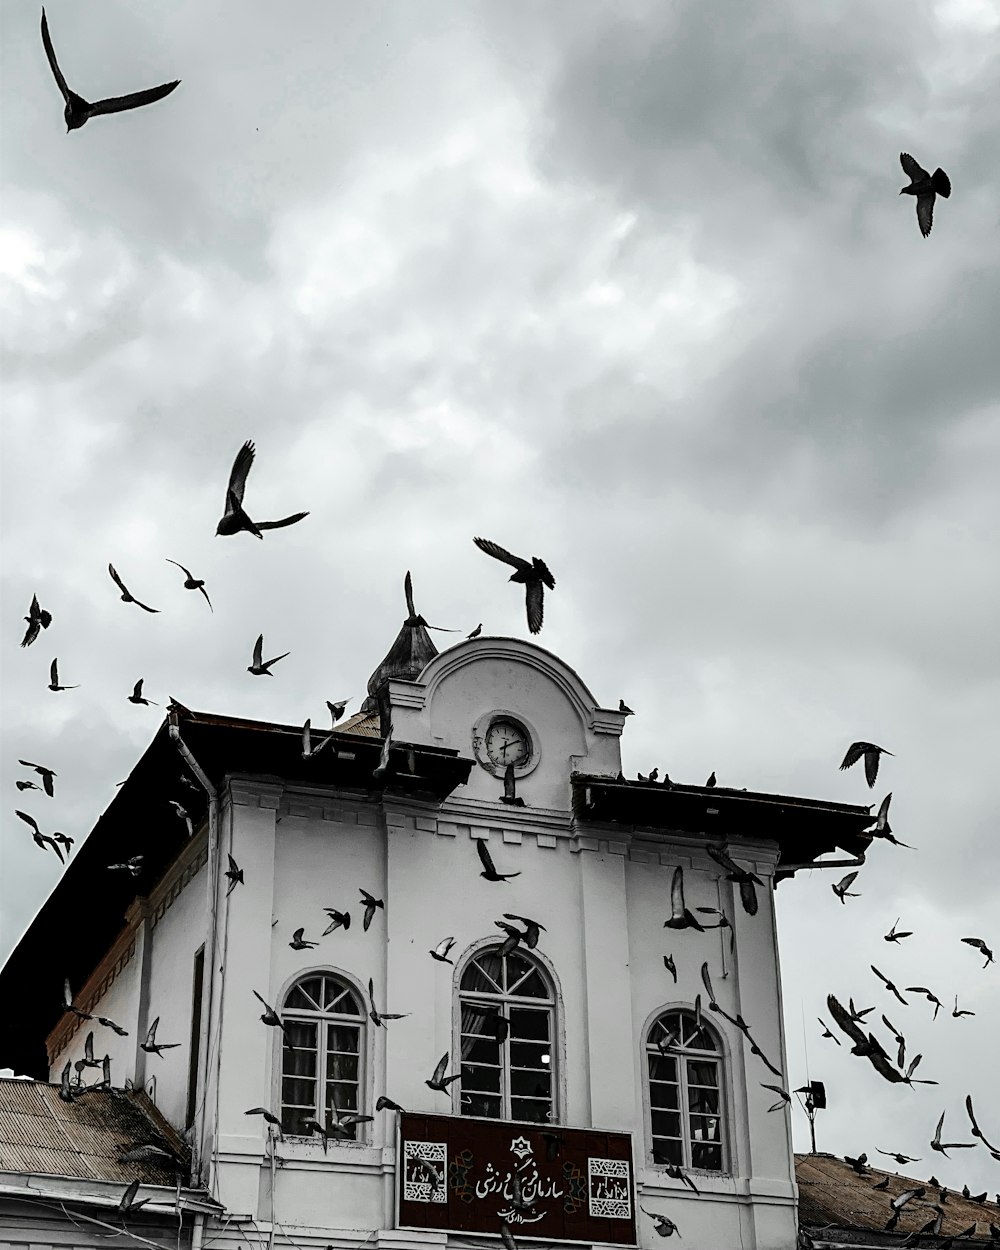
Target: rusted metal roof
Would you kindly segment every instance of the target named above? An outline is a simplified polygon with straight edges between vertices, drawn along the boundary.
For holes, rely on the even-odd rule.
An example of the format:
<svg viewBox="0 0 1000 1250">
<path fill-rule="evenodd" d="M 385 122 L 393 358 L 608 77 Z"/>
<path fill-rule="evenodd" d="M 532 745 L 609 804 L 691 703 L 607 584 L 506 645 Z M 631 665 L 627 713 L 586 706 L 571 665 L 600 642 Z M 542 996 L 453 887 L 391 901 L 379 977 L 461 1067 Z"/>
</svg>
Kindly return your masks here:
<svg viewBox="0 0 1000 1250">
<path fill-rule="evenodd" d="M 189 1153 L 184 1141 L 158 1111 L 145 1092 L 134 1090 L 97 1090 L 77 1096 L 72 1102 L 62 1101 L 58 1085 L 20 1079 L 0 1078 L 0 1171 L 17 1172 L 127 1183 L 136 1180 L 145 1185 L 172 1186 L 176 1178 L 173 1166 L 164 1158 L 125 1163 L 118 1161 L 119 1151 L 150 1143 L 173 1152 L 186 1172 Z"/>
<path fill-rule="evenodd" d="M 894 1246 L 935 1217 L 941 1188 L 922 1180 L 868 1166 L 862 1177 L 842 1159 L 827 1154 L 795 1155 L 796 1180 L 799 1188 L 799 1226 L 816 1235 L 820 1246 L 829 1241 L 854 1242 L 859 1238 L 845 1234 L 866 1233 L 862 1244 Z M 993 1202 L 976 1203 L 949 1189 L 943 1207 L 942 1236 L 955 1235 L 976 1223 L 976 1235 L 959 1243 L 964 1246 L 990 1243 L 989 1223 L 1000 1226 L 1000 1206 Z M 906 1191 L 921 1186 L 926 1187 L 926 1194 L 907 1203 L 902 1209 L 898 1223 L 891 1233 L 884 1227 L 892 1214 L 891 1200 Z M 888 1177 L 890 1183 L 885 1191 L 874 1190 L 873 1186 Z"/>
<path fill-rule="evenodd" d="M 376 739 L 381 739 L 378 712 L 358 712 L 338 726 L 338 732 Z"/>
</svg>

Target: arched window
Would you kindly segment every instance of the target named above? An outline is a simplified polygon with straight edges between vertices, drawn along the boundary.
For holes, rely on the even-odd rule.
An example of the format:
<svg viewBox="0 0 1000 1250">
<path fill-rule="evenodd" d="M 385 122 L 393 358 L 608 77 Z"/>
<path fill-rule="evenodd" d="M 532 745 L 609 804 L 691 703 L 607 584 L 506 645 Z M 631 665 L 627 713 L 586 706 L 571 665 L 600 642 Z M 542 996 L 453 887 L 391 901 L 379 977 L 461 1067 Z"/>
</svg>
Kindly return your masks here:
<svg viewBox="0 0 1000 1250">
<path fill-rule="evenodd" d="M 460 978 L 461 1056 L 460 1115 L 547 1123 L 557 1120 L 554 1061 L 555 1017 L 555 991 L 540 964 L 521 949 L 502 956 L 499 946 L 481 949 L 464 968 Z"/>
<path fill-rule="evenodd" d="M 691 1011 L 673 1008 L 655 1020 L 647 1036 L 646 1048 L 653 1162 L 721 1173 L 724 1166 L 722 1048 L 714 1031 Z"/>
<path fill-rule="evenodd" d="M 361 1112 L 365 1013 L 356 991 L 345 981 L 327 972 L 303 976 L 287 993 L 279 1012 L 285 1025 L 281 1059 L 281 1112 L 282 1132 L 292 1135 L 309 1135 L 302 1122 L 312 1119 L 328 1127 L 337 1120 L 337 1112 Z M 343 1135 L 356 1138 L 358 1125 L 351 1125 Z"/>
</svg>

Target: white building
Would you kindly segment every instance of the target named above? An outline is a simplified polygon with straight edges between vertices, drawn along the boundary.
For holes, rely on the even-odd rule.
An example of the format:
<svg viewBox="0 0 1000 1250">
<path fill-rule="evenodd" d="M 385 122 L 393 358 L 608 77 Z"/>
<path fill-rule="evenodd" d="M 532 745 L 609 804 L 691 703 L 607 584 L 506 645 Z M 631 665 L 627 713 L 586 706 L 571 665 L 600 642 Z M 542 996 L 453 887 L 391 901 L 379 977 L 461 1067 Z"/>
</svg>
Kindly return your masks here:
<svg viewBox="0 0 1000 1250">
<path fill-rule="evenodd" d="M 468 1243 L 468 1234 L 397 1226 L 397 1113 L 374 1108 L 383 1094 L 411 1112 L 539 1124 L 622 1132 L 631 1136 L 633 1203 L 675 1221 L 687 1250 L 787 1250 L 796 1243 L 794 1166 L 788 1110 L 768 1113 L 777 1098 L 762 1082 L 781 1085 L 734 1023 L 744 1016 L 755 1046 L 782 1074 L 786 1072 L 772 883 L 835 848 L 855 857 L 867 844 L 868 809 L 724 789 L 624 781 L 619 756 L 625 714 L 600 706 L 571 667 L 532 642 L 482 637 L 437 654 L 419 617 L 411 614 L 369 686 L 368 713 L 349 719 L 317 755 L 303 759 L 299 728 L 191 712 L 176 705 L 0 974 L 0 1001 L 21 1003 L 20 1018 L 3 1029 L 0 1063 L 56 1082 L 65 1065 L 80 1060 L 91 1024 L 61 1010 L 62 978 L 70 976 L 77 1006 L 127 1027 L 127 1038 L 97 1026 L 96 1054 L 110 1053 L 113 1084 L 146 1087 L 160 1112 L 192 1144 L 193 1185 L 225 1209 L 197 1234 L 224 1249 L 274 1239 L 276 1245 L 426 1247 Z M 726 871 L 705 852 L 710 841 L 759 877 L 757 914 L 749 915 Z M 523 940 L 501 958 L 503 913 L 536 919 L 545 927 L 534 950 Z M 323 1141 L 302 1120 L 327 1121 L 331 1104 L 373 1117 Z M 681 867 L 686 907 L 705 929 L 667 927 L 676 868 Z M 443 1054 L 460 1078 L 439 1093 L 425 1083 Z M 507 882 L 484 880 L 476 843 L 485 844 Z M 654 1223 L 633 1209 L 639 1245 L 654 1245 Z M 255 991 L 280 1013 L 286 1031 L 265 1025 Z M 379 1028 L 369 1015 L 369 979 L 378 1011 L 407 1014 Z M 384 776 L 378 773 L 382 729 L 391 723 L 393 744 Z M 283 1121 L 283 1139 L 274 1139 L 255 1107 L 268 1108 Z M 176 1044 L 158 1056 L 140 1048 L 154 1018 L 157 1042 Z M 350 912 L 352 922 L 326 935 L 327 909 Z M 517 803 L 502 801 L 507 762 L 514 762 Z M 382 901 L 365 930 L 361 890 Z M 106 866 L 144 855 L 139 877 Z M 180 800 L 195 825 L 192 838 L 168 801 Z M 452 965 L 428 954 L 450 935 Z M 229 892 L 229 855 L 245 875 Z M 447 1226 L 452 1192 L 434 1196 Z M 705 964 L 721 1011 L 709 1010 Z M 535 1232 L 548 1246 L 557 1234 L 541 1222 Z M 316 947 L 289 947 L 297 928 Z M 518 1242 L 533 1233 L 511 1219 Z"/>
</svg>

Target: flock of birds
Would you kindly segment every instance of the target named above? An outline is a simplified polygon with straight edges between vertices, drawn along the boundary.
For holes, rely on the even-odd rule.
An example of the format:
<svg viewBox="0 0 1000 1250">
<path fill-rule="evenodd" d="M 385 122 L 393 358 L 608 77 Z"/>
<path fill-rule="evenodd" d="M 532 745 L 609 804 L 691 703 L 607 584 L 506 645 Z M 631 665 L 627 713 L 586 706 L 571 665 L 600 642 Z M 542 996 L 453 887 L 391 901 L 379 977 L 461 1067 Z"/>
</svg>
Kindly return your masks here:
<svg viewBox="0 0 1000 1250">
<path fill-rule="evenodd" d="M 885 1080 L 909 1084 L 934 1082 L 913 1076 L 921 1055 L 906 1063 L 906 1038 L 885 1016 L 881 1017 L 897 1045 L 896 1062 L 862 1022 L 874 1008 L 844 1008 L 831 994 L 827 1004 L 832 1018 L 853 1043 L 852 1053 L 867 1058 Z M 90 102 L 70 89 L 58 63 L 43 8 L 40 31 L 46 57 L 65 104 L 66 131 L 77 130 L 94 117 L 143 107 L 170 96 L 181 80 L 120 96 Z M 297 524 L 309 515 L 303 510 L 273 521 L 253 520 L 243 507 L 247 478 L 255 457 L 254 443 L 246 441 L 235 458 L 216 535 L 231 536 L 244 532 L 263 540 L 264 532 Z M 534 635 L 543 628 L 544 590 L 555 588 L 555 579 L 543 559 L 519 557 L 491 540 L 475 537 L 479 550 L 515 569 L 508 580 L 524 586 L 528 629 Z M 924 238 L 931 233 L 936 196 L 950 197 L 951 183 L 940 167 L 930 175 L 905 151 L 899 159 L 910 181 L 899 193 L 915 196 L 918 225 Z M 95 1058 L 93 1031 L 85 1037 L 83 1057 L 61 1071 L 60 1097 L 71 1101 L 93 1090 L 111 1088 L 110 1058 Z M 720 909 L 695 908 L 702 915 L 715 915 L 715 923 L 699 919 L 685 904 L 683 868 L 677 866 L 671 883 L 670 912 L 664 928 L 703 930 L 733 926 Z M 711 844 L 706 850 L 738 887 L 742 906 L 751 917 L 759 911 L 755 888 L 763 883 L 753 872 L 736 864 L 723 845 Z M 333 1103 L 327 1124 L 306 1118 L 299 1130 L 323 1139 L 354 1138 L 357 1126 L 374 1118 L 355 1109 L 340 1109 Z M 522 944 L 533 950 L 546 928 L 540 921 L 506 911 L 496 923 L 505 936 L 498 949 L 506 955 Z M 762 1053 L 742 1015 L 729 1016 L 716 1001 L 707 960 L 700 968 L 709 1011 L 719 1014 L 744 1036 L 752 1054 L 780 1081 L 783 1073 Z M 31 814 L 16 810 L 40 848 L 68 858 L 74 839 L 58 831 L 45 834 Z M 847 769 L 863 758 L 868 787 L 874 787 L 881 755 L 890 753 L 872 743 L 854 742 L 840 766 Z M 18 791 L 35 790 L 53 798 L 55 772 L 47 766 L 23 759 L 18 762 L 41 780 L 19 779 Z M 34 595 L 21 647 L 30 647 L 53 620 Z M 122 1162 L 161 1156 L 182 1164 L 162 1142 L 122 1146 Z M 127 1030 L 109 1018 L 90 1015 L 75 1005 L 68 980 L 64 987 L 64 1010 L 125 1037 Z M 484 880 L 506 883 L 521 873 L 498 871 L 484 841 L 476 841 Z M 249 674 L 265 677 L 289 652 L 264 660 L 262 633 L 254 644 Z M 900 845 L 887 822 L 891 794 L 884 799 L 872 821 L 871 836 Z M 448 1074 L 449 1054 L 444 1054 L 425 1083 L 443 1094 L 461 1073 Z M 160 611 L 134 596 L 110 562 L 107 570 L 123 601 L 151 615 Z M 147 1029 L 141 1050 L 158 1057 L 181 1044 L 158 1041 L 159 1017 Z M 893 1198 L 887 1228 L 894 1228 L 904 1207 L 925 1197 L 925 1186 Z M 282 1137 L 282 1120 L 266 1107 L 253 1107 L 245 1113 L 265 1120 L 271 1145 Z M 183 588 L 200 593 L 214 613 L 205 583 L 179 561 L 166 559 L 184 574 Z M 369 979 L 369 1017 L 376 1028 L 404 1015 L 377 1009 L 374 983 Z M 643 1209 L 661 1238 L 681 1233 L 670 1216 Z M 366 932 L 385 902 L 362 889 L 363 928 Z M 328 924 L 321 937 L 351 926 L 350 911 L 326 908 Z M 976 1142 L 942 1143 L 943 1113 L 929 1146 L 936 1151 L 972 1148 Z M 138 1180 L 127 1186 L 118 1208 L 123 1217 L 146 1203 L 136 1200 Z M 264 1010 L 260 1018 L 267 1027 L 286 1029 L 279 1012 L 254 990 Z M 303 758 L 314 758 L 331 738 L 327 737 L 314 746 L 308 718 L 303 727 Z M 433 960 L 450 964 L 455 937 L 449 935 L 428 952 Z M 484 1008 L 495 1016 L 490 1026 L 499 1043 L 507 1037 L 510 1023 L 499 1008 Z M 855 870 L 831 887 L 842 903 L 859 895 L 849 890 L 859 875 Z M 1000 1151 L 986 1140 L 975 1119 L 970 1096 L 965 1099 L 973 1134 L 999 1162 Z M 524 805 L 516 793 L 513 764 L 505 769 L 503 802 Z M 786 1107 L 793 1096 L 784 1086 L 762 1081 L 761 1086 L 779 1095 L 770 1112 Z M 229 854 L 227 895 L 244 882 L 243 870 Z M 80 687 L 60 683 L 58 659 L 51 660 L 49 690 L 58 694 Z M 107 867 L 138 877 L 143 869 L 143 855 Z M 946 1191 L 940 1190 L 935 1216 L 918 1235 L 940 1231 Z M 294 930 L 289 944 L 295 951 L 315 948 L 302 926 Z M 143 695 L 143 678 L 137 679 L 127 700 L 136 705 L 159 706 Z M 377 781 L 388 771 L 391 726 L 374 776 Z M 909 1005 L 893 981 L 872 964 L 872 970 L 901 1004 Z M 914 986 L 905 991 L 927 997 L 937 1015 L 943 1003 L 929 988 Z M 168 800 L 191 836 L 194 823 L 181 801 Z M 986 957 L 984 968 L 995 960 L 982 938 L 962 938 Z M 672 1163 L 666 1171 L 698 1194 L 693 1179 Z M 402 1111 L 402 1107 L 382 1092 L 374 1110 Z M 507 1250 L 516 1250 L 510 1225 L 503 1220 L 499 1231 Z M 327 703 L 335 727 L 350 700 Z M 913 933 L 897 930 L 898 919 L 884 940 L 897 945 Z M 670 1054 L 678 1039 L 669 1035 L 656 1042 L 662 1054 Z M 82 1076 L 90 1068 L 101 1070 L 101 1080 L 85 1085 Z M 902 1164 L 919 1160 L 899 1152 L 879 1151 Z M 678 980 L 673 954 L 663 957 L 666 971 Z M 848 1160 L 863 1176 L 868 1155 Z M 957 996 L 952 1014 L 956 1018 L 975 1014 L 958 1008 Z M 822 1020 L 823 1036 L 842 1044 Z M 413 618 L 412 593 L 407 573 L 407 601 Z M 699 993 L 694 1009 L 700 1021 L 703 1002 Z M 658 769 L 638 780 L 656 783 Z M 550 1148 L 558 1154 L 558 1134 L 551 1134 Z M 1000 1230 L 990 1225 L 990 1236 L 1000 1243 Z M 620 711 L 629 716 L 633 711 L 621 700 Z M 957 1236 L 973 1236 L 976 1225 Z M 183 777 L 184 784 L 197 791 L 195 783 Z M 705 785 L 717 784 L 714 771 Z M 481 623 L 468 637 L 480 635 Z"/>
</svg>

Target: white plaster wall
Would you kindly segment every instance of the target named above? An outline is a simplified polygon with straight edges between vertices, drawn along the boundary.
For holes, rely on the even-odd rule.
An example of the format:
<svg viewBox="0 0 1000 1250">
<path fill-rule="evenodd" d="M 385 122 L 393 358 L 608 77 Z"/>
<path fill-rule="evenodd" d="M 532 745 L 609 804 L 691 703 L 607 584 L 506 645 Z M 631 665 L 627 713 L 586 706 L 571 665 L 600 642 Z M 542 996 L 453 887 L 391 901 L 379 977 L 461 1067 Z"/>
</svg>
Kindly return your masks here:
<svg viewBox="0 0 1000 1250">
<path fill-rule="evenodd" d="M 66 1061 L 75 1062 L 83 1057 L 84 1044 L 88 1032 L 94 1031 L 94 1056 L 100 1060 L 107 1053 L 111 1058 L 111 1074 L 113 1085 L 122 1087 L 126 1078 L 134 1079 L 134 1057 L 136 1024 L 139 992 L 138 959 L 134 954 L 106 992 L 87 1008 L 93 1016 L 100 1015 L 113 1020 L 122 1027 L 129 1030 L 129 1036 L 123 1037 L 94 1021 L 79 1021 L 79 1027 L 67 1045 L 53 1059 L 48 1080 L 58 1083 Z M 102 1079 L 102 1072 L 100 1068 L 83 1071 L 84 1084 L 92 1084 Z M 80 1003 L 84 998 L 78 994 L 74 1001 Z M 75 1069 L 71 1074 L 71 1080 L 76 1078 Z"/>
</svg>

